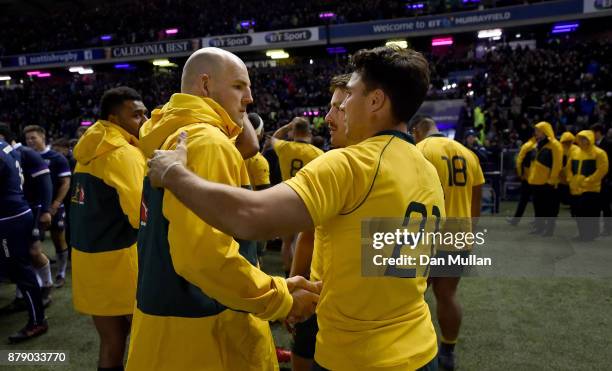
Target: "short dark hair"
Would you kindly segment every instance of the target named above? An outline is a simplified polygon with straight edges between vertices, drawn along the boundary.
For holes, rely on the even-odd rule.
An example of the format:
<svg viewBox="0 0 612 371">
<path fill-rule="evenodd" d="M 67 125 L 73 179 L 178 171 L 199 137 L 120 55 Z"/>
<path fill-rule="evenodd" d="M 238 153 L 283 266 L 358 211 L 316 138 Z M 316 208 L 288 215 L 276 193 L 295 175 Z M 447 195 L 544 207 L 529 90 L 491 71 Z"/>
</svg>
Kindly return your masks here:
<svg viewBox="0 0 612 371">
<path fill-rule="evenodd" d="M 52 142 L 52 146 L 56 146 L 61 147 L 70 148 L 70 140 L 66 138 L 60 138 L 58 139 L 57 139 Z"/>
<path fill-rule="evenodd" d="M 422 54 L 411 49 L 404 49 L 393 45 L 360 50 L 352 56 L 352 63 L 356 72 L 360 74 L 368 92 L 380 88 L 390 97 L 392 113 L 396 120 L 407 123 L 416 112 L 421 105 L 429 88 L 430 78 L 429 64 Z"/>
<path fill-rule="evenodd" d="M 253 112 L 248 114 L 248 118 L 252 125 L 255 130 L 257 130 L 261 125 L 263 131 L 263 121 L 261 117 L 256 113 Z"/>
<path fill-rule="evenodd" d="M 3 136 L 6 142 L 11 143 L 15 138 L 15 137 L 8 123 L 0 122 L 0 136 Z"/>
<path fill-rule="evenodd" d="M 351 74 L 343 74 L 341 75 L 337 75 L 333 77 L 332 78 L 330 82 L 330 86 L 329 90 L 332 95 L 336 89 L 345 89 L 351 77 Z"/>
<path fill-rule="evenodd" d="M 24 135 L 31 132 L 37 132 L 41 134 L 46 136 L 46 130 L 42 127 L 38 125 L 29 125 L 25 127 L 24 126 L 23 133 Z"/>
<path fill-rule="evenodd" d="M 129 87 L 123 86 L 115 88 L 106 91 L 103 95 L 100 102 L 100 118 L 103 120 L 108 120 L 110 115 L 115 113 L 117 108 L 123 104 L 124 102 L 129 100 L 134 101 L 142 101 L 141 95 L 135 90 Z"/>
<path fill-rule="evenodd" d="M 602 124 L 598 123 L 594 124 L 589 128 L 594 132 L 598 132 L 602 134 L 602 135 L 606 135 L 605 134 L 604 126 Z"/>
<path fill-rule="evenodd" d="M 293 125 L 293 131 L 299 133 L 303 135 L 306 135 L 310 133 L 310 123 L 308 119 L 306 118 L 301 117 L 297 117 L 293 119 L 294 124 Z"/>
</svg>

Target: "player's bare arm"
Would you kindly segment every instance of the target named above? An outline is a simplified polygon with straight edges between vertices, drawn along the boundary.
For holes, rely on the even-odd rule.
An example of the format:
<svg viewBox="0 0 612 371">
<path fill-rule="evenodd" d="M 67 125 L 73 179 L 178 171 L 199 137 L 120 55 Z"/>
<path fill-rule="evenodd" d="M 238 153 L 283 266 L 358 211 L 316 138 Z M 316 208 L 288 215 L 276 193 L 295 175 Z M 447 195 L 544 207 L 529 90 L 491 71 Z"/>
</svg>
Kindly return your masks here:
<svg viewBox="0 0 612 371">
<path fill-rule="evenodd" d="M 153 186 L 167 188 L 190 209 L 207 223 L 230 235 L 246 240 L 264 240 L 313 228 L 313 222 L 306 207 L 298 195 L 288 185 L 280 184 L 268 189 L 256 192 L 207 181 L 194 174 L 185 167 L 187 156 L 185 135 L 181 135 L 175 151 L 156 151 L 154 157 L 149 162 L 149 178 Z"/>
</svg>

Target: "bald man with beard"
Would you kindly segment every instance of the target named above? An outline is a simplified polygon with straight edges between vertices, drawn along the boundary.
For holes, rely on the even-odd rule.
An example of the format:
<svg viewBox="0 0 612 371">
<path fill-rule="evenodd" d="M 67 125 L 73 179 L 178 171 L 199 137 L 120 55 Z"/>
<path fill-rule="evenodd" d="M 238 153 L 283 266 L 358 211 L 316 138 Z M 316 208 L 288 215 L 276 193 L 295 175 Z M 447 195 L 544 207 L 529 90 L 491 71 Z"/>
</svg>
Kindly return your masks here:
<svg viewBox="0 0 612 371">
<path fill-rule="evenodd" d="M 208 225 L 185 207 L 172 193 L 152 187 L 145 177 L 142 199 L 140 229 L 138 241 L 139 272 L 127 370 L 274 370 L 278 368 L 272 336 L 267 320 L 286 319 L 296 322 L 306 319 L 314 312 L 321 284 L 309 282 L 302 277 L 287 279 L 269 276 L 257 268 L 256 255 L 247 254 L 232 237 Z M 193 154 L 186 166 L 200 177 L 237 187 L 249 185 L 248 176 L 242 156 L 234 144 L 245 120 L 247 105 L 252 102 L 248 72 L 243 62 L 233 54 L 214 47 L 197 50 L 186 62 L 181 80 L 181 93 L 174 94 L 162 108 L 155 110 L 140 131 L 140 147 L 146 157 L 151 157 L 157 149 L 174 149 L 182 131 L 189 135 L 189 151 Z"/>
</svg>

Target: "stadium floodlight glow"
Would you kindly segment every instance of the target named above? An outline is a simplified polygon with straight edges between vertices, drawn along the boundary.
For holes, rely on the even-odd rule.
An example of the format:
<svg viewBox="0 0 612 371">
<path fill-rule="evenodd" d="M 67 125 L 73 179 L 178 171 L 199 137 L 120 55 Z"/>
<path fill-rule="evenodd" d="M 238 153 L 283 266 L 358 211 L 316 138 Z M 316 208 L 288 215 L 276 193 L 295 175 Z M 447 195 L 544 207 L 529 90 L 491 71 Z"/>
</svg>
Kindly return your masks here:
<svg viewBox="0 0 612 371">
<path fill-rule="evenodd" d="M 403 49 L 404 49 L 408 48 L 408 44 L 406 40 L 388 40 L 385 45 L 388 46 L 397 46 Z"/>
<path fill-rule="evenodd" d="M 561 33 L 565 33 L 574 32 L 579 27 L 579 23 L 578 22 L 575 22 L 571 23 L 558 23 L 554 25 L 552 31 L 550 32 L 554 34 Z"/>
<path fill-rule="evenodd" d="M 100 35 L 100 40 L 105 41 L 109 41 L 113 38 L 112 37 L 111 35 L 102 35 L 101 37 Z"/>
<path fill-rule="evenodd" d="M 250 27 L 254 27 L 255 25 L 255 21 L 253 20 L 244 20 L 239 22 L 240 26 L 244 28 Z"/>
<path fill-rule="evenodd" d="M 171 62 L 167 59 L 156 59 L 152 61 L 152 63 L 154 66 L 163 67 L 175 67 L 178 65 L 176 64 Z"/>
<path fill-rule="evenodd" d="M 30 71 L 26 73 L 27 75 L 31 77 L 32 76 L 37 76 L 42 72 L 38 71 Z"/>
<path fill-rule="evenodd" d="M 179 29 L 177 28 L 172 28 L 170 29 L 166 29 L 165 32 L 166 35 L 174 35 L 178 33 L 179 31 Z"/>
<path fill-rule="evenodd" d="M 432 46 L 445 46 L 452 45 L 453 43 L 453 38 L 451 37 L 444 37 L 442 38 L 436 38 L 432 39 Z"/>
<path fill-rule="evenodd" d="M 498 28 L 499 29 L 494 29 L 482 30 L 478 32 L 478 38 L 481 39 L 492 38 L 501 37 L 502 33 L 502 30 Z"/>
<path fill-rule="evenodd" d="M 337 47 L 328 47 L 327 50 L 328 54 L 343 54 L 347 53 L 347 49 L 345 47 L 339 46 L 335 46 Z"/>
<path fill-rule="evenodd" d="M 5 76 L 0 76 L 0 81 L 7 81 L 11 80 L 11 77 L 7 75 Z"/>
<path fill-rule="evenodd" d="M 424 3 L 416 3 L 414 4 L 407 4 L 404 6 L 408 9 L 416 10 L 417 9 L 424 9 L 425 5 Z"/>
<path fill-rule="evenodd" d="M 124 63 L 122 64 L 115 64 L 114 67 L 116 69 L 128 69 L 132 66 L 128 63 Z"/>
<path fill-rule="evenodd" d="M 276 49 L 278 50 L 269 50 L 266 52 L 266 56 L 267 56 L 274 60 L 279 59 L 284 59 L 289 58 L 289 54 L 285 52 L 285 51 L 281 49 Z"/>
<path fill-rule="evenodd" d="M 336 14 L 332 12 L 321 12 L 323 13 L 319 13 L 319 18 L 322 19 L 331 19 L 337 16 L 336 15 Z"/>
<path fill-rule="evenodd" d="M 515 38 L 518 38 L 516 39 L 521 38 L 521 34 L 519 33 L 518 32 L 515 36 Z"/>
</svg>

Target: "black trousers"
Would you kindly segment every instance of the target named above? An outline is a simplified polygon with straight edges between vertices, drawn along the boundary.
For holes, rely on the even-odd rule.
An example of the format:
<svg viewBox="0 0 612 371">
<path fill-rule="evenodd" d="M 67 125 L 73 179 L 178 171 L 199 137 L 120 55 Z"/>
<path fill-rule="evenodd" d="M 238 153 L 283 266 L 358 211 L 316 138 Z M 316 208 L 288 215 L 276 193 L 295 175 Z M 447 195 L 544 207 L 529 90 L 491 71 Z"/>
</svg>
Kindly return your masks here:
<svg viewBox="0 0 612 371">
<path fill-rule="evenodd" d="M 514 217 L 517 221 L 522 217 L 531 197 L 532 192 L 531 187 L 526 180 L 522 180 L 520 190 L 520 197 Z"/>
<path fill-rule="evenodd" d="M 0 221 L 0 275 L 8 277 L 13 282 L 14 282 L 22 293 L 26 302 L 29 318 L 28 325 L 34 325 L 42 323 L 44 319 L 44 310 L 42 302 L 41 290 L 31 263 L 30 248 L 33 224 L 33 217 L 31 211 L 26 214 L 12 219 Z"/>
<path fill-rule="evenodd" d="M 554 231 L 556 223 L 556 219 L 558 215 L 560 206 L 559 192 L 556 188 L 547 184 L 545 185 L 532 185 L 534 209 L 536 218 L 535 227 L 536 229 L 545 233 L 551 233 Z"/>
<path fill-rule="evenodd" d="M 586 192 L 579 196 L 578 196 L 575 208 L 577 225 L 580 238 L 587 241 L 594 240 L 599 234 L 599 216 L 601 209 L 601 197 L 600 193 L 592 192 Z"/>
<path fill-rule="evenodd" d="M 573 218 L 575 215 L 575 205 L 577 197 L 572 195 L 570 191 L 569 185 L 565 184 L 559 184 L 558 189 L 559 196 L 561 204 L 569 205 L 570 207 L 570 213 Z"/>
</svg>

